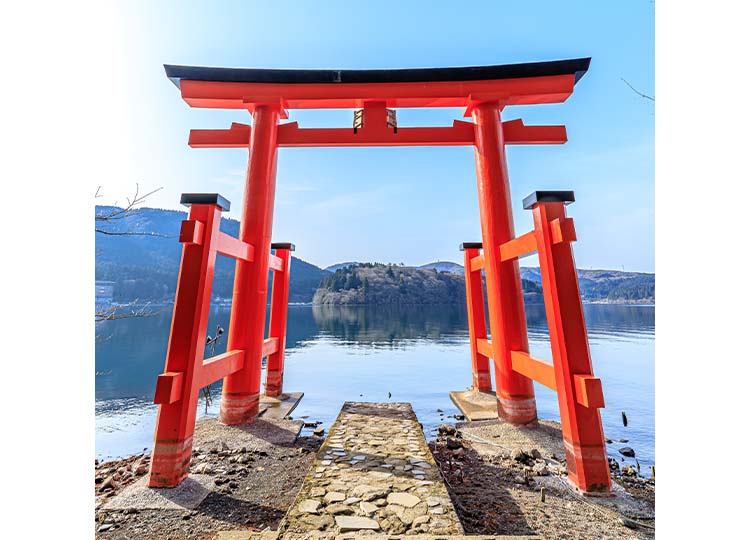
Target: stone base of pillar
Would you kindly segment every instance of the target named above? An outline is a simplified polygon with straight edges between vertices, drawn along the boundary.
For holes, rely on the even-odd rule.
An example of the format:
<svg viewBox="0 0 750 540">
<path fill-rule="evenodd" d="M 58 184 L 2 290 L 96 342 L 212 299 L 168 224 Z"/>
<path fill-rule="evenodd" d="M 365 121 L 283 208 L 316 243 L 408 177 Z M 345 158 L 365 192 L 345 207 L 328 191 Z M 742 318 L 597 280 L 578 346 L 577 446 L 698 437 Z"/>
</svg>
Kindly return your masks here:
<svg viewBox="0 0 750 540">
<path fill-rule="evenodd" d="M 528 398 L 514 398 L 497 396 L 497 407 L 498 417 L 503 420 L 515 425 L 527 424 L 537 420 L 537 415 L 536 402 L 534 397 Z"/>
<path fill-rule="evenodd" d="M 235 425 L 250 424 L 257 418 L 259 411 L 259 393 L 249 394 L 245 393 L 229 394 L 223 393 L 221 402 L 219 422 L 225 425 Z"/>
<path fill-rule="evenodd" d="M 148 485 L 152 487 L 175 487 L 188 475 L 189 471 L 193 440 L 192 436 L 186 439 L 180 440 L 155 441 L 154 448 L 152 454 Z"/>
</svg>

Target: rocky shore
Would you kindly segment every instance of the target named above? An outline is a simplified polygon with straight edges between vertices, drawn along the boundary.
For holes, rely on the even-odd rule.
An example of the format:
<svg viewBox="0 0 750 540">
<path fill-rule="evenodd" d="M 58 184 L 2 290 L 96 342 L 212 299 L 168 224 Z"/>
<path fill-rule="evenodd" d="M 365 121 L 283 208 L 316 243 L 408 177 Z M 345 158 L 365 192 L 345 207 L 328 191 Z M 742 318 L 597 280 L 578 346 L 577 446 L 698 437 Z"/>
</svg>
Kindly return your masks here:
<svg viewBox="0 0 750 540">
<path fill-rule="evenodd" d="M 534 430 L 519 428 L 523 435 L 516 440 L 500 430 L 498 421 L 459 424 L 459 429 L 450 425 L 439 426 L 437 438 L 430 446 L 462 523 L 467 534 L 540 535 L 547 539 L 651 539 L 654 535 L 655 478 L 640 476 L 632 466 L 620 467 L 615 460 L 611 460 L 614 497 L 584 497 L 574 492 L 568 483 L 563 449 L 558 427 L 553 422 L 542 422 Z"/>
<path fill-rule="evenodd" d="M 299 436 L 296 440 L 279 442 L 265 434 L 242 433 L 243 437 L 221 438 L 214 423 L 201 422 L 196 431 L 197 444 L 193 452 L 191 474 L 208 476 L 211 480 L 211 492 L 195 509 L 133 509 L 119 510 L 107 508 L 107 503 L 139 481 L 144 482 L 146 472 L 140 466 L 149 462 L 147 456 L 139 455 L 120 460 L 97 464 L 95 478 L 96 507 L 95 516 L 96 538 L 131 540 L 206 540 L 213 539 L 219 531 L 244 530 L 251 531 L 276 530 L 293 501 L 323 439 L 315 436 Z"/>
<path fill-rule="evenodd" d="M 496 421 L 468 422 L 441 425 L 428 449 L 419 433 L 411 430 L 411 416 L 400 411 L 373 411 L 365 404 L 354 404 L 355 409 L 339 419 L 325 444 L 320 436 L 297 436 L 301 422 L 295 427 L 270 422 L 232 431 L 211 421 L 198 423 L 190 475 L 205 479 L 210 493 L 194 508 L 170 508 L 128 509 L 114 503 L 145 482 L 149 457 L 143 454 L 96 465 L 94 487 L 96 499 L 95 525 L 97 539 L 183 540 L 236 539 L 248 540 L 252 533 L 263 532 L 270 539 L 274 530 L 302 538 L 305 530 L 317 529 L 318 535 L 372 527 L 368 534 L 415 535 L 438 529 L 444 534 L 489 535 L 540 535 L 547 539 L 651 539 L 654 535 L 655 477 L 611 459 L 614 497 L 582 497 L 569 487 L 559 426 L 549 421 L 532 428 L 511 428 Z M 399 436 L 386 438 L 377 429 L 379 424 L 398 426 Z"/>
<path fill-rule="evenodd" d="M 143 476 L 148 472 L 149 463 L 148 456 L 142 453 L 121 459 L 107 462 L 99 462 L 99 460 L 95 460 L 95 504 L 97 510 L 103 506 L 110 498 L 118 493 L 124 488 Z"/>
</svg>

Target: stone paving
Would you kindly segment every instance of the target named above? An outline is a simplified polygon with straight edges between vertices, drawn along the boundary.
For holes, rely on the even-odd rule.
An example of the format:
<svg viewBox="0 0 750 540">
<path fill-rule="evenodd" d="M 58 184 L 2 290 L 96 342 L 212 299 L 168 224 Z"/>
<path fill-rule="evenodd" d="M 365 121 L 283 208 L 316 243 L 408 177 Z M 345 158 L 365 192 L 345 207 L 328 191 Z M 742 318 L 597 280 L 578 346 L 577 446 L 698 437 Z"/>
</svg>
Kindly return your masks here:
<svg viewBox="0 0 750 540">
<path fill-rule="evenodd" d="M 384 533 L 372 533 L 371 531 L 334 534 L 317 531 L 310 531 L 301 536 L 306 540 L 544 540 L 542 536 L 534 535 L 435 535 L 416 533 L 401 535 L 388 535 Z M 278 540 L 277 531 L 254 532 L 246 531 L 224 531 L 217 533 L 213 540 Z"/>
<path fill-rule="evenodd" d="M 464 535 L 463 529 L 412 408 L 409 403 L 374 403 L 346 402 L 308 473 L 297 498 L 279 527 L 279 533 L 286 539 L 304 537 L 312 533 L 319 538 L 333 538 L 345 533 L 380 535 L 428 534 L 435 535 Z"/>
</svg>

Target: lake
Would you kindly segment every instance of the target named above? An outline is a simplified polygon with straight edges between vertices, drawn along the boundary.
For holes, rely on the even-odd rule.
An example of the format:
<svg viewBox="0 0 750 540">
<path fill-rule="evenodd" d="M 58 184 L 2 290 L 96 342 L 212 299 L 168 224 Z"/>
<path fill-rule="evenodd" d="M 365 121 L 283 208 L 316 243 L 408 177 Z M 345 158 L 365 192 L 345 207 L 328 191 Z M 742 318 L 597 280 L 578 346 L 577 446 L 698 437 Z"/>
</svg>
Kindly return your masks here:
<svg viewBox="0 0 750 540">
<path fill-rule="evenodd" d="M 466 389 L 472 382 L 466 309 L 462 306 L 405 306 L 335 307 L 306 305 L 289 307 L 284 389 L 306 393 L 291 416 L 321 421 L 326 429 L 333 423 L 344 401 L 389 401 L 410 401 L 429 439 L 437 425 L 445 421 L 438 409 L 448 415 L 461 412 L 450 402 L 449 391 Z M 157 409 L 152 403 L 156 377 L 163 371 L 171 320 L 171 308 L 149 317 L 105 321 L 96 325 L 96 453 L 99 460 L 120 457 L 151 448 Z M 605 435 L 615 441 L 626 439 L 630 442 L 607 445 L 611 456 L 621 457 L 616 449 L 626 445 L 632 447 L 645 472 L 654 462 L 654 306 L 584 305 L 595 376 L 602 378 L 606 407 L 601 412 Z M 527 318 L 531 354 L 551 360 L 543 305 L 527 305 Z M 539 419 L 559 420 L 556 393 L 535 383 Z M 209 334 L 219 325 L 228 330 L 229 308 L 214 306 L 209 317 Z M 212 385 L 213 402 L 206 413 L 203 398 L 199 405 L 199 415 L 218 415 L 221 382 Z M 214 353 L 225 352 L 226 332 Z M 624 428 L 620 412 L 627 413 L 628 426 Z"/>
</svg>

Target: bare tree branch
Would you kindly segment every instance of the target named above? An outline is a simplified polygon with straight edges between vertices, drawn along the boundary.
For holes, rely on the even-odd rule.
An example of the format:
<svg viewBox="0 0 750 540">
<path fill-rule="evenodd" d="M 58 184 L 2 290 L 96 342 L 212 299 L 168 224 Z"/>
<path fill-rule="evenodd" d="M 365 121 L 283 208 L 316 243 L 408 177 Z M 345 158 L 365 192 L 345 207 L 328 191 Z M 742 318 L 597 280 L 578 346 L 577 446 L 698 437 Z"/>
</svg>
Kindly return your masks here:
<svg viewBox="0 0 750 540">
<path fill-rule="evenodd" d="M 139 189 L 139 184 L 136 182 L 136 190 L 133 198 L 126 198 L 128 204 L 121 208 L 117 206 L 116 201 L 113 207 L 101 211 L 96 214 L 95 219 L 97 225 L 94 232 L 106 235 L 117 236 L 139 236 L 170 237 L 159 233 L 150 233 L 137 231 L 133 230 L 125 231 L 110 230 L 104 227 L 108 225 L 116 225 L 118 221 L 130 217 L 137 206 L 142 203 L 149 197 L 164 188 L 160 187 L 148 193 L 141 195 Z M 95 198 L 101 197 L 100 192 L 101 186 L 96 191 Z"/>
<path fill-rule="evenodd" d="M 126 198 L 128 204 L 122 208 L 117 208 L 117 203 L 114 204 L 115 208 L 108 213 L 103 213 L 97 214 L 96 219 L 98 221 L 111 221 L 124 218 L 138 205 L 145 201 L 146 198 L 163 189 L 163 187 L 160 187 L 150 192 L 143 195 L 140 195 L 138 182 L 136 184 L 136 190 L 132 200 L 130 198 Z M 100 189 L 99 186 L 95 196 L 100 197 L 99 193 Z"/>
<path fill-rule="evenodd" d="M 95 232 L 102 235 L 123 236 L 138 236 L 169 237 L 158 233 L 133 230 L 132 224 L 128 222 L 126 230 L 110 230 L 106 228 L 107 225 L 114 226 L 119 221 L 131 216 L 136 206 L 142 203 L 150 196 L 162 189 L 162 186 L 141 196 L 138 182 L 136 184 L 135 193 L 132 198 L 127 198 L 127 205 L 122 208 L 117 207 L 117 203 L 111 207 L 101 211 L 95 215 Z M 124 304 L 111 304 L 97 305 L 95 311 L 95 323 L 129 318 L 153 316 L 162 313 L 166 309 L 152 310 L 149 302 L 139 305 L 137 300 Z M 100 198 L 101 185 L 96 189 L 95 198 Z"/>
<path fill-rule="evenodd" d="M 639 91 L 630 84 L 626 79 L 622 78 L 620 79 L 632 90 L 637 94 L 642 97 L 651 101 L 655 102 L 655 101 L 654 97 L 645 94 Z"/>
<path fill-rule="evenodd" d="M 152 310 L 149 302 L 139 306 L 137 299 L 126 304 L 99 306 L 95 312 L 95 322 L 99 322 L 122 319 L 140 317 L 154 316 L 165 311 L 165 309 L 156 310 Z"/>
<path fill-rule="evenodd" d="M 119 231 L 109 231 L 101 229 L 95 228 L 95 232 L 106 235 L 119 236 L 149 236 L 169 238 L 170 236 L 159 233 L 149 232 L 125 231 L 117 232 Z"/>
</svg>

